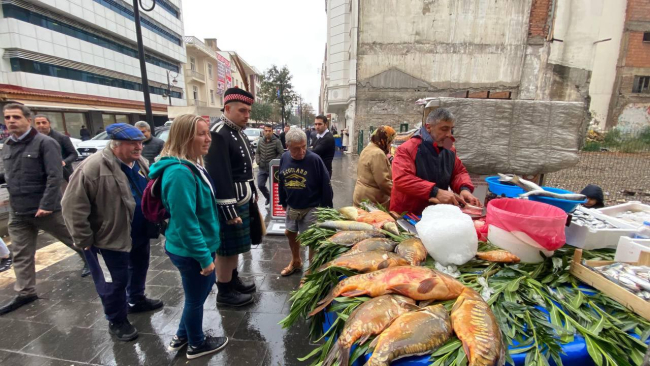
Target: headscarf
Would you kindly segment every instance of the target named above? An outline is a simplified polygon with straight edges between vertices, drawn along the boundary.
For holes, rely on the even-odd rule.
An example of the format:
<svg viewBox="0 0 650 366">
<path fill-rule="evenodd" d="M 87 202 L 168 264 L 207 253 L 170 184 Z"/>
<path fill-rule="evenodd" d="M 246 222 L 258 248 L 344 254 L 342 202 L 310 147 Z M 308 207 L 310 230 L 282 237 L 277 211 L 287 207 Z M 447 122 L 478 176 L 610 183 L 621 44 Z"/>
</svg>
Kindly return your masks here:
<svg viewBox="0 0 650 366">
<path fill-rule="evenodd" d="M 581 192 L 581 193 L 589 198 L 595 199 L 597 201 L 595 205 L 590 208 L 600 208 L 604 207 L 604 195 L 602 190 L 599 186 L 591 184 L 588 184 Z"/>
<path fill-rule="evenodd" d="M 388 126 L 380 126 L 372 133 L 371 138 L 371 142 L 375 144 L 387 154 L 390 152 L 390 147 L 393 140 L 395 138 L 396 132 L 392 127 Z"/>
</svg>

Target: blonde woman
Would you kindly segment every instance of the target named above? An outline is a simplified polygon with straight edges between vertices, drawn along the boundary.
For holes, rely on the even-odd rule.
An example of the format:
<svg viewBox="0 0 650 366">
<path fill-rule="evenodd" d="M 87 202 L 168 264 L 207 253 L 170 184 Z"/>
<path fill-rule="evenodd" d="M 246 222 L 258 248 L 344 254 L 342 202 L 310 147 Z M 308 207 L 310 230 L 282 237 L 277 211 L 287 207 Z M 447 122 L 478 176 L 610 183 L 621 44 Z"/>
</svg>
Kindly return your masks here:
<svg viewBox="0 0 650 366">
<path fill-rule="evenodd" d="M 185 298 L 184 308 L 178 329 L 168 348 L 172 351 L 178 350 L 189 343 L 186 353 L 188 360 L 219 351 L 228 343 L 227 337 L 215 337 L 205 336 L 202 328 L 203 312 L 203 305 L 215 282 L 214 255 L 220 244 L 218 213 L 214 193 L 214 185 L 212 179 L 203 167 L 203 157 L 210 147 L 211 139 L 208 122 L 199 116 L 186 114 L 175 118 L 158 161 L 151 166 L 150 176 L 153 180 L 161 176 L 161 199 L 170 216 L 169 225 L 165 234 L 166 238 L 165 249 L 171 261 L 178 269 L 181 275 Z"/>
</svg>

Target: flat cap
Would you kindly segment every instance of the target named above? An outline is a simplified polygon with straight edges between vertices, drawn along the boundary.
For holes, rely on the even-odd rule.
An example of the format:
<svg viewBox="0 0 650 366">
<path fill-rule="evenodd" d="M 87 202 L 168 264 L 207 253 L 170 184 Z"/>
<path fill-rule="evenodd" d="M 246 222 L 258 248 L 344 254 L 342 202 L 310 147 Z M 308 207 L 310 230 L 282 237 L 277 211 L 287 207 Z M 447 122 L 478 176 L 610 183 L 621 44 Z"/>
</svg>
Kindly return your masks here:
<svg viewBox="0 0 650 366">
<path fill-rule="evenodd" d="M 142 141 L 146 139 L 145 137 L 139 129 L 129 124 L 123 123 L 116 123 L 108 126 L 106 129 L 107 134 L 110 140 L 133 141 Z"/>
</svg>

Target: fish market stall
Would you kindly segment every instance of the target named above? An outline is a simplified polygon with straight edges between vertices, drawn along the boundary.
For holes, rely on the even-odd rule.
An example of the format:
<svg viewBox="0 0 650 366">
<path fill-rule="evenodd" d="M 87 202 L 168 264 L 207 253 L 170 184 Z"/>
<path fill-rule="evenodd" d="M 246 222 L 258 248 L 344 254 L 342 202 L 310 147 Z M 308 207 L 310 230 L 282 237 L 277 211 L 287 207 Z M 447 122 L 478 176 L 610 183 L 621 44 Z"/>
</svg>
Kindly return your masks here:
<svg viewBox="0 0 650 366">
<path fill-rule="evenodd" d="M 409 215 L 392 215 L 381 208 L 366 204 L 365 210 L 349 207 L 338 209 L 319 209 L 317 223 L 299 237 L 302 244 L 317 250 L 304 283 L 291 297 L 292 306 L 289 315 L 280 323 L 286 327 L 308 318 L 312 340 L 321 342 L 320 346 L 301 360 L 312 365 L 464 365 L 593 364 L 640 365 L 647 348 L 646 342 L 650 334 L 650 321 L 640 312 L 628 307 L 597 286 L 587 287 L 581 278 L 573 274 L 575 247 L 564 246 L 564 226 L 567 216 L 560 208 L 556 218 L 537 221 L 561 222 L 562 242 L 533 264 L 485 240 L 485 229 L 490 226 L 491 207 L 497 201 L 490 202 L 485 223 L 476 211 L 474 219 L 456 207 L 441 205 L 428 207 L 420 218 Z M 583 250 L 579 261 L 611 261 L 614 257 L 614 249 Z M 631 280 L 637 288 L 650 285 L 643 270 L 636 268 L 637 283 Z M 535 220 L 527 219 L 521 225 L 535 226 Z M 643 302 L 642 307 L 650 311 L 650 303 Z M 618 275 L 624 281 L 633 274 Z M 546 204 L 525 200 L 533 206 Z M 608 278 L 593 270 L 593 275 Z"/>
</svg>

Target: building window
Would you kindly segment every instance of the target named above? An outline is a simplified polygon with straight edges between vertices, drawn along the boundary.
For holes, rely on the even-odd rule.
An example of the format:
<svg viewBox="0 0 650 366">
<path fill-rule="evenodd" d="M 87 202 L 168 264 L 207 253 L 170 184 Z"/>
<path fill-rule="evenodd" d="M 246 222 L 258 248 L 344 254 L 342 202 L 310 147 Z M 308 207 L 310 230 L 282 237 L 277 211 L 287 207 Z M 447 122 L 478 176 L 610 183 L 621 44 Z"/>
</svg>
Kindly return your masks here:
<svg viewBox="0 0 650 366">
<path fill-rule="evenodd" d="M 90 32 L 56 20 L 35 12 L 17 6 L 12 4 L 2 4 L 3 14 L 5 18 L 13 18 L 41 27 L 79 39 L 114 51 L 134 58 L 138 58 L 138 51 L 135 49 Z M 146 53 L 145 58 L 146 62 L 178 73 L 180 70 L 178 64 L 172 63 L 150 55 Z"/>
<path fill-rule="evenodd" d="M 209 78 L 212 78 L 213 76 L 213 68 L 211 63 L 208 63 L 208 72 Z"/>
<path fill-rule="evenodd" d="M 73 80 L 125 89 L 138 91 L 142 91 L 142 84 L 134 81 L 130 81 L 106 76 L 70 68 L 53 65 L 19 58 L 10 58 L 11 68 L 13 72 L 24 72 L 49 76 L 65 79 Z M 166 88 L 149 86 L 150 93 L 160 95 L 167 94 Z M 177 91 L 172 91 L 171 96 L 175 98 L 182 98 L 182 94 Z"/>
<path fill-rule="evenodd" d="M 215 103 L 215 99 L 214 90 L 210 90 L 210 93 L 211 105 L 214 105 Z"/>
<path fill-rule="evenodd" d="M 81 126 L 86 126 L 86 115 L 83 113 L 64 113 L 64 119 L 65 123 L 66 131 L 69 135 L 76 138 L 80 138 L 80 132 Z"/>
<path fill-rule="evenodd" d="M 650 76 L 635 76 L 634 79 L 633 89 L 632 92 L 635 93 L 648 93 L 650 92 L 649 87 L 650 89 Z"/>
<path fill-rule="evenodd" d="M 156 0 L 156 5 L 158 5 L 165 10 L 175 17 L 175 18 L 180 19 L 178 10 L 175 7 L 165 0 Z"/>
<path fill-rule="evenodd" d="M 110 125 L 116 123 L 115 120 L 115 115 L 109 114 L 102 114 L 103 125 L 104 127 L 105 128 Z"/>
<path fill-rule="evenodd" d="M 193 98 L 195 101 L 199 100 L 198 95 L 199 91 L 198 93 L 198 88 L 197 86 L 193 86 Z"/>
<path fill-rule="evenodd" d="M 194 57 L 190 57 L 190 68 L 192 71 L 196 71 L 196 59 Z"/>
<path fill-rule="evenodd" d="M 643 35 L 643 42 L 650 42 L 650 32 L 644 32 Z"/>
</svg>

